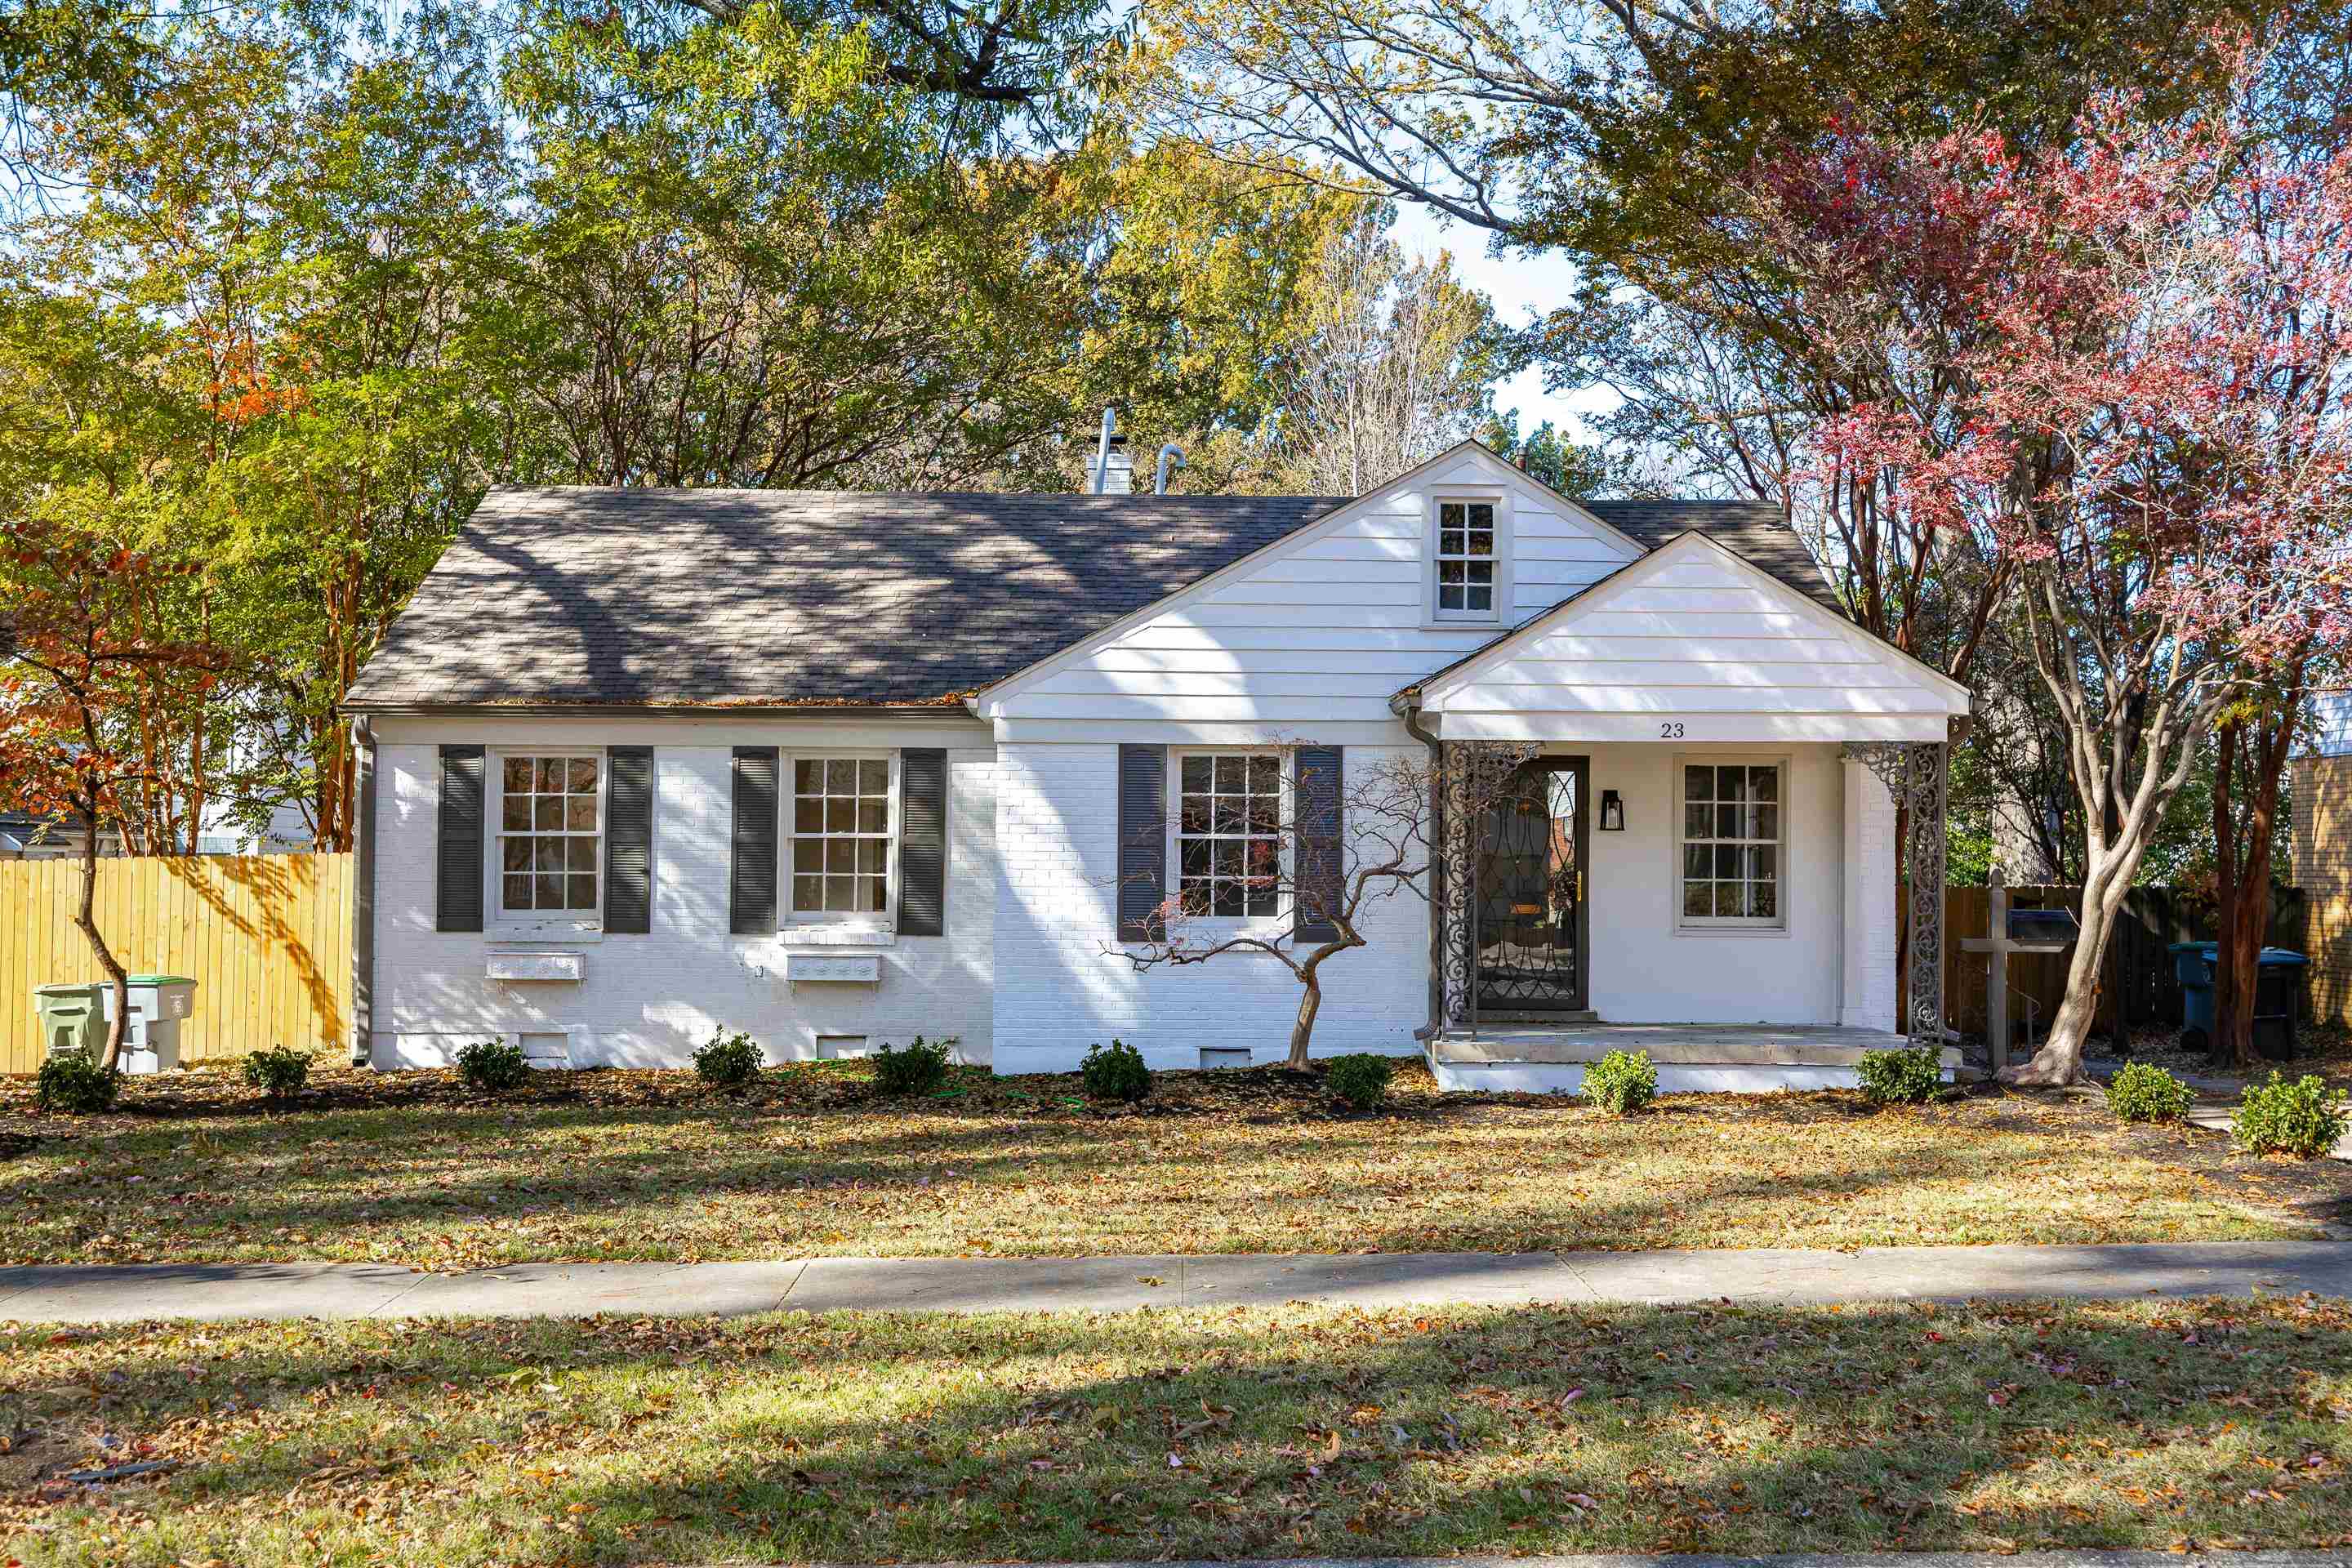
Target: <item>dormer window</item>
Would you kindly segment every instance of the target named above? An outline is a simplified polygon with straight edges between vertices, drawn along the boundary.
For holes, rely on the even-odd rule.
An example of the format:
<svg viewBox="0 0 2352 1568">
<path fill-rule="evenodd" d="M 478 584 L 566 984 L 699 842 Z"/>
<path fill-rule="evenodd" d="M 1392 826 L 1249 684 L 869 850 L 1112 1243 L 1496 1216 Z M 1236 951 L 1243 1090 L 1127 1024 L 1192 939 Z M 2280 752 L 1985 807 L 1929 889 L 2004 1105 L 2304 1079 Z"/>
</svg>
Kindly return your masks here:
<svg viewBox="0 0 2352 1568">
<path fill-rule="evenodd" d="M 1498 618 L 1501 589 L 1496 503 L 1487 500 L 1439 500 L 1436 504 L 1434 540 L 1434 616 L 1441 621 L 1493 621 Z"/>
</svg>

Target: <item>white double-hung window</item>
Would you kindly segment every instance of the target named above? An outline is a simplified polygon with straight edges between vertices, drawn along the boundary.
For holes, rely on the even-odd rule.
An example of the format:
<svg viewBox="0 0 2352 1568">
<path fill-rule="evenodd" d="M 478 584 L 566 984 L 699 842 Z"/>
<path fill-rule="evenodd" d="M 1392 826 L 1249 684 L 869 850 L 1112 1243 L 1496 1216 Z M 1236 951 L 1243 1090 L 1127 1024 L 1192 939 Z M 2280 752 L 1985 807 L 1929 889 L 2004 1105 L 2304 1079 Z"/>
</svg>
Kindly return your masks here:
<svg viewBox="0 0 2352 1568">
<path fill-rule="evenodd" d="M 895 759 L 884 754 L 816 755 L 797 752 L 791 757 L 790 830 L 791 916 L 794 921 L 887 925 L 892 919 L 895 885 Z"/>
<path fill-rule="evenodd" d="M 501 917 L 593 922 L 601 907 L 601 870 L 604 826 L 602 754 L 578 752 L 519 752 L 498 753 L 495 859 L 498 910 Z"/>
<path fill-rule="evenodd" d="M 1195 917 L 1266 918 L 1278 915 L 1282 905 L 1284 778 L 1281 752 L 1270 751 L 1181 751 L 1176 753 L 1173 829 L 1176 892 L 1183 914 Z"/>
<path fill-rule="evenodd" d="M 1680 848 L 1678 921 L 1685 928 L 1774 930 L 1785 925 L 1785 767 L 1780 761 L 1685 760 L 1679 765 Z"/>
<path fill-rule="evenodd" d="M 1503 556 L 1496 501 L 1486 500 L 1440 498 L 1435 503 L 1433 563 L 1433 617 L 1440 621 L 1492 622 L 1500 617 L 1503 591 Z"/>
</svg>

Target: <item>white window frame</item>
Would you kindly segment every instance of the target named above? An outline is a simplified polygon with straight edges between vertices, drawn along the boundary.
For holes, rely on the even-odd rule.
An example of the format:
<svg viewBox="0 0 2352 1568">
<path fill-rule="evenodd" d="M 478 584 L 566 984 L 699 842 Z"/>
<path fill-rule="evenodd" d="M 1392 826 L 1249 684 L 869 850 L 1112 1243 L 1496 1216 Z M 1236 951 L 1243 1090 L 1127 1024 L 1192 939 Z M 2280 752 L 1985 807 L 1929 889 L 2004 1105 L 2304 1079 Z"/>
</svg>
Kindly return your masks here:
<svg viewBox="0 0 2352 1568">
<path fill-rule="evenodd" d="M 1187 757 L 1272 756 L 1276 762 L 1279 796 L 1276 841 L 1283 885 L 1276 889 L 1276 907 L 1271 914 L 1184 917 L 1186 926 L 1227 933 L 1287 931 L 1293 915 L 1293 890 L 1289 884 L 1293 866 L 1295 793 L 1295 752 L 1283 746 L 1192 746 L 1169 748 L 1166 764 L 1165 898 L 1181 898 L 1182 763 Z"/>
<path fill-rule="evenodd" d="M 1434 490 L 1429 497 L 1424 528 L 1423 614 L 1425 625 L 1433 628 L 1504 625 L 1512 601 L 1512 521 L 1508 493 L 1505 490 Z M 1441 609 L 1438 603 L 1439 571 L 1443 508 L 1450 504 L 1492 506 L 1494 521 L 1494 590 L 1491 608 L 1486 611 Z"/>
<path fill-rule="evenodd" d="M 1791 759 L 1789 755 L 1727 752 L 1678 752 L 1672 755 L 1674 807 L 1670 840 L 1670 923 L 1677 934 L 1785 936 L 1790 929 L 1791 863 Z M 1684 913 L 1685 850 L 1687 847 L 1686 768 L 1694 766 L 1773 767 L 1777 772 L 1778 835 L 1770 843 L 1775 851 L 1778 910 L 1776 916 L 1694 916 Z M 1760 846 L 1765 840 L 1741 840 Z"/>
<path fill-rule="evenodd" d="M 808 747 L 782 752 L 779 795 L 779 929 L 818 927 L 895 932 L 896 912 L 901 892 L 899 858 L 902 781 L 899 752 L 892 748 Z M 801 911 L 794 907 L 795 846 L 802 836 L 796 828 L 797 766 L 798 763 L 835 760 L 885 761 L 888 767 L 887 825 L 884 833 L 887 907 L 878 911 Z M 821 842 L 831 835 L 814 835 Z"/>
<path fill-rule="evenodd" d="M 605 853 L 610 805 L 610 773 L 606 748 L 601 745 L 520 743 L 485 748 L 484 829 L 484 907 L 490 935 L 510 939 L 547 936 L 565 939 L 602 931 L 604 899 L 607 891 Z M 596 902 L 593 910 L 512 910 L 503 902 L 503 842 L 509 834 L 504 826 L 504 763 L 520 758 L 541 759 L 593 760 L 597 766 Z"/>
</svg>

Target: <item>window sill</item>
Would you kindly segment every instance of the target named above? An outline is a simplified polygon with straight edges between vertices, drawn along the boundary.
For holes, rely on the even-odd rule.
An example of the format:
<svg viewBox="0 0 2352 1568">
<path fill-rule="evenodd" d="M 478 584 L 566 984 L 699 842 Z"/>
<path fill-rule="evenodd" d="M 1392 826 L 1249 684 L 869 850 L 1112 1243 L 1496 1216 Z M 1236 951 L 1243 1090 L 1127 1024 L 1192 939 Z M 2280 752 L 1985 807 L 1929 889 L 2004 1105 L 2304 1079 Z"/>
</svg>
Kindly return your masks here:
<svg viewBox="0 0 2352 1568">
<path fill-rule="evenodd" d="M 1429 632 L 1482 632 L 1491 635 L 1507 629 L 1507 623 L 1498 617 L 1488 620 L 1441 620 L 1425 618 L 1420 629 Z"/>
<path fill-rule="evenodd" d="M 1677 937 L 1712 938 L 1717 937 L 1744 938 L 1787 938 L 1790 933 L 1787 923 L 1769 926 L 1713 925 L 1696 925 L 1677 922 L 1673 932 Z"/>
<path fill-rule="evenodd" d="M 534 922 L 504 921 L 491 925 L 485 934 L 489 941 L 511 942 L 601 942 L 604 935 L 600 926 L 552 921 Z"/>
<path fill-rule="evenodd" d="M 895 946 L 898 939 L 895 929 L 856 924 L 806 923 L 781 927 L 776 936 L 777 944 L 786 947 L 845 947 L 873 948 Z"/>
</svg>

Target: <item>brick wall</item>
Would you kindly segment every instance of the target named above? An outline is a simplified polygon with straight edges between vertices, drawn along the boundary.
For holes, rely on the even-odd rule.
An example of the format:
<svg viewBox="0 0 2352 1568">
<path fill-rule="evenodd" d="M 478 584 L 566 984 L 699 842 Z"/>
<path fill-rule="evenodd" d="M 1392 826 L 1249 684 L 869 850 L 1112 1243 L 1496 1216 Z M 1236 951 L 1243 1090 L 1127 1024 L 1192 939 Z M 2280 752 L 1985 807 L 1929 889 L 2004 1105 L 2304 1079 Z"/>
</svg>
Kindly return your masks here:
<svg viewBox="0 0 2352 1568">
<path fill-rule="evenodd" d="M 437 747 L 390 742 L 378 747 L 376 986 L 372 1056 L 380 1067 L 440 1065 L 457 1047 L 488 1035 L 567 1035 L 572 1066 L 681 1067 L 717 1027 L 751 1033 L 772 1061 L 814 1058 L 818 1035 L 866 1035 L 871 1044 L 950 1036 L 961 1038 L 963 1060 L 988 1061 L 992 1022 L 992 929 L 995 912 L 993 751 L 951 749 L 944 936 L 898 939 L 880 950 L 880 984 L 786 983 L 779 937 L 730 933 L 729 870 L 732 807 L 729 746 L 656 744 L 655 886 L 651 932 L 578 942 L 522 944 L 483 934 L 434 930 L 434 849 L 437 821 Z M 490 951 L 575 950 L 584 956 L 580 983 L 498 982 L 485 977 Z M 787 744 L 824 744 L 797 734 Z M 907 744 L 939 744 L 927 735 Z"/>
<path fill-rule="evenodd" d="M 2292 816 L 2293 863 L 2291 882 L 2307 896 L 2308 1006 L 2313 1022 L 2352 1023 L 2352 755 L 2302 757 L 2294 763 Z"/>
<path fill-rule="evenodd" d="M 1000 859 L 995 931 L 998 976 L 994 1060 L 1000 1073 L 1075 1069 L 1090 1044 L 1118 1038 L 1138 1048 L 1153 1068 L 1194 1068 L 1202 1047 L 1246 1047 L 1255 1062 L 1278 1061 L 1285 1056 L 1301 988 L 1286 968 L 1270 956 L 1235 952 L 1196 966 L 1138 973 L 1110 943 L 1117 871 L 1116 744 L 1011 742 L 1001 745 L 996 793 Z M 1372 948 L 1337 955 L 1323 970 L 1324 1001 L 1312 1042 L 1316 1056 L 1360 1051 L 1410 1052 L 1427 1013 L 1427 906 L 1408 890 L 1385 901 L 1366 922 Z M 1383 748 L 1350 747 L 1349 773 L 1393 753 Z"/>
</svg>

